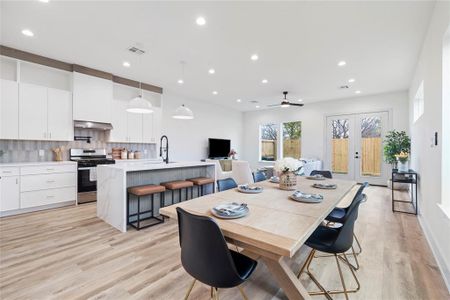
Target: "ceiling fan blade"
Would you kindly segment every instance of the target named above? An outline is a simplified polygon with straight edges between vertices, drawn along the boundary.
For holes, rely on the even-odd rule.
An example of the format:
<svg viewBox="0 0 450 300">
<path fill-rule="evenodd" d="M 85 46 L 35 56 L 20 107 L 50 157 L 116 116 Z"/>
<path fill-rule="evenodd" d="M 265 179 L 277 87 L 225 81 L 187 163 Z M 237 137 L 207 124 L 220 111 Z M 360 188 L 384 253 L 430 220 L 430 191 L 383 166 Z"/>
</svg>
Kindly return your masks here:
<svg viewBox="0 0 450 300">
<path fill-rule="evenodd" d="M 295 103 L 289 102 L 289 105 L 292 106 L 297 106 L 301 107 L 305 105 L 301 103 Z"/>
<path fill-rule="evenodd" d="M 277 107 L 281 105 L 279 104 L 270 104 L 272 105 L 267 105 L 267 107 Z"/>
</svg>

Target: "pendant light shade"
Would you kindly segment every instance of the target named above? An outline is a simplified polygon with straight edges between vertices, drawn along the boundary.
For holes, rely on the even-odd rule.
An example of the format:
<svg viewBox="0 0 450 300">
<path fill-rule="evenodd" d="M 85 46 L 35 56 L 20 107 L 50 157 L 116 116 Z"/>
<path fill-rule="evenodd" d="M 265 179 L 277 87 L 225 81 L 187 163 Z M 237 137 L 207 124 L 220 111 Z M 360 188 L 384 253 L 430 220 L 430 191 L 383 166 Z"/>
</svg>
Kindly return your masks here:
<svg viewBox="0 0 450 300">
<path fill-rule="evenodd" d="M 139 113 L 144 114 L 153 113 L 152 107 L 151 103 L 142 97 L 142 95 L 138 95 L 140 96 L 134 98 L 129 101 L 126 111 L 132 113 Z"/>
<path fill-rule="evenodd" d="M 176 109 L 172 117 L 176 119 L 186 119 L 184 120 L 190 119 L 194 119 L 194 115 L 192 111 L 193 110 L 191 110 L 183 104 Z"/>
</svg>

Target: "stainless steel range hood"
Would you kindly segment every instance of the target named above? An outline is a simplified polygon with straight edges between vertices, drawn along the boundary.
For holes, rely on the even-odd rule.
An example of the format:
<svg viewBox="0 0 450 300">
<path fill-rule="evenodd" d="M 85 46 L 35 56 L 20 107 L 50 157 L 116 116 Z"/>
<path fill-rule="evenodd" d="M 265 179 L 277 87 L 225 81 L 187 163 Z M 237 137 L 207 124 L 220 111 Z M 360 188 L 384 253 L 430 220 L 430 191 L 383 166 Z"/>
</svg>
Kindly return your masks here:
<svg viewBox="0 0 450 300">
<path fill-rule="evenodd" d="M 113 128 L 112 124 L 108 123 L 96 122 L 90 121 L 74 120 L 74 127 L 77 128 L 87 129 L 102 130 L 112 130 Z"/>
</svg>

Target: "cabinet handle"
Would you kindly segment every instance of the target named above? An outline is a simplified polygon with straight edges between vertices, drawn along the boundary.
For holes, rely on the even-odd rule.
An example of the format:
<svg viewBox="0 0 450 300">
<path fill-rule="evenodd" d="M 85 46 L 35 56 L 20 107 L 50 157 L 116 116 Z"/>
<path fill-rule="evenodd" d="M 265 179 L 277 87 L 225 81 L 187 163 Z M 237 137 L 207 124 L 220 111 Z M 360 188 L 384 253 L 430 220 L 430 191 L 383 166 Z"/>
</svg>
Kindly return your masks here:
<svg viewBox="0 0 450 300">
<path fill-rule="evenodd" d="M 2 171 L 2 173 L 7 174 L 9 174 L 13 172 L 11 171 Z"/>
<path fill-rule="evenodd" d="M 16 178 L 16 184 L 18 184 L 18 178 Z"/>
<path fill-rule="evenodd" d="M 54 180 L 47 180 L 47 183 L 54 183 L 56 181 Z"/>
<path fill-rule="evenodd" d="M 54 171 L 54 168 L 47 168 L 47 171 Z"/>
<path fill-rule="evenodd" d="M 47 198 L 54 198 L 56 196 L 52 195 L 47 195 Z"/>
<path fill-rule="evenodd" d="M 49 134 L 49 137 L 51 140 L 52 136 L 51 131 Z"/>
</svg>

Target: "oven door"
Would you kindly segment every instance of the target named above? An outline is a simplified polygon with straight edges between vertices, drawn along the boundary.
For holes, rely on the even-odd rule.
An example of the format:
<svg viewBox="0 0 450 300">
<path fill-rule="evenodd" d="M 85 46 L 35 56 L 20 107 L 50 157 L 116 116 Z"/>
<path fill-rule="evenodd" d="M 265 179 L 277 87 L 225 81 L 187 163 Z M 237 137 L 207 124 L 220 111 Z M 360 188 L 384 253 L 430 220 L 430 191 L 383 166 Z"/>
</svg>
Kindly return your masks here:
<svg viewBox="0 0 450 300">
<path fill-rule="evenodd" d="M 78 193 L 96 191 L 96 167 L 79 167 L 78 170 Z"/>
</svg>

